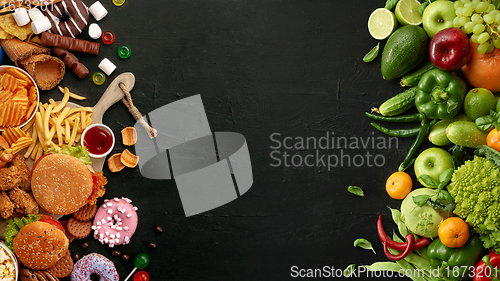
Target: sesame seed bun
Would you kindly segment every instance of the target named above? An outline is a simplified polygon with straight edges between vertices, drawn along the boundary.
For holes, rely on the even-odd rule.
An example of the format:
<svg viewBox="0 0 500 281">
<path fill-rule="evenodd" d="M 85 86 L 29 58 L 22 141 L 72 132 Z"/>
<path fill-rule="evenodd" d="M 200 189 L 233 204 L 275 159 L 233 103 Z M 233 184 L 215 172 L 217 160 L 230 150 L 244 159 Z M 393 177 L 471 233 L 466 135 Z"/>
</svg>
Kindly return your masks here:
<svg viewBox="0 0 500 281">
<path fill-rule="evenodd" d="M 33 196 L 40 206 L 47 212 L 52 214 L 61 215 L 71 214 L 84 206 L 92 193 L 93 189 L 93 181 L 92 174 L 83 162 L 75 157 L 63 154 L 49 154 L 40 159 L 36 164 L 32 170 L 32 179 L 31 183 Z"/>
<path fill-rule="evenodd" d="M 59 259 L 65 255 L 68 249 L 69 242 L 64 233 L 60 230 L 48 223 L 37 221 L 24 226 L 15 237 L 13 241 L 14 252 L 20 261 L 27 267 L 31 269 L 41 270 L 46 269 L 56 264 Z"/>
</svg>

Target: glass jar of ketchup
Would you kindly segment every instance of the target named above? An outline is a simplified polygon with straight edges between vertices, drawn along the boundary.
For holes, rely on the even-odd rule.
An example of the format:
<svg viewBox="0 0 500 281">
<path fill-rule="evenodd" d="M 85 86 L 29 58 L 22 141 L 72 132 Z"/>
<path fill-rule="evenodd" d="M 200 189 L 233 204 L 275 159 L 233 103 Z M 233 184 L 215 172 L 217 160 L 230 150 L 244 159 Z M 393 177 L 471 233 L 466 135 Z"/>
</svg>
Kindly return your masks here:
<svg viewBox="0 0 500 281">
<path fill-rule="evenodd" d="M 100 158 L 98 157 L 103 157 L 110 153 L 114 146 L 115 140 L 114 135 L 111 129 L 105 125 L 101 124 L 94 124 L 88 127 L 87 127 L 82 135 L 82 145 L 86 147 L 91 157 Z"/>
</svg>

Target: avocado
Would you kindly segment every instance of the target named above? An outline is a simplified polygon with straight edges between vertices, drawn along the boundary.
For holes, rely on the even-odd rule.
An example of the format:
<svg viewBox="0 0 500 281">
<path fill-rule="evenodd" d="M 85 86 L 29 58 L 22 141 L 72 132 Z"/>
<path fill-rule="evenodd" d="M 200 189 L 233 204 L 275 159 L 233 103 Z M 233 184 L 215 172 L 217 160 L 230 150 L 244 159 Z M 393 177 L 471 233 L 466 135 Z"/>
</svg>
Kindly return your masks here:
<svg viewBox="0 0 500 281">
<path fill-rule="evenodd" d="M 428 56 L 428 46 L 429 42 L 427 34 L 422 27 L 412 25 L 407 25 L 399 28 L 389 37 L 385 45 L 382 53 L 381 70 L 384 79 L 391 80 L 403 75 L 419 65 L 426 56 Z"/>
</svg>

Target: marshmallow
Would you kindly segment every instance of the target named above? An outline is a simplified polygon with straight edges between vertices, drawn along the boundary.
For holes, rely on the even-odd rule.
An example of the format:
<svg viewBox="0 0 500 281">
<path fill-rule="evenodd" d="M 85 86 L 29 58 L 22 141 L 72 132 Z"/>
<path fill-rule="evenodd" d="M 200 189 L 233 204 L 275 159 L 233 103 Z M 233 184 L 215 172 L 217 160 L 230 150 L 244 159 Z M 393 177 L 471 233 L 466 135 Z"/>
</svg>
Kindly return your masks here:
<svg viewBox="0 0 500 281">
<path fill-rule="evenodd" d="M 41 19 L 38 19 L 34 21 L 32 21 L 31 26 L 32 29 L 35 34 L 39 34 L 50 29 L 51 27 L 51 23 L 48 17 L 43 16 Z"/>
<path fill-rule="evenodd" d="M 13 16 L 18 26 L 23 26 L 29 23 L 30 21 L 30 17 L 29 19 L 28 13 L 26 9 L 21 7 L 14 10 Z"/>
<path fill-rule="evenodd" d="M 102 33 L 102 31 L 98 24 L 94 23 L 92 23 L 91 25 L 90 23 L 88 30 L 89 36 L 93 39 L 97 39 L 101 37 Z"/>
<path fill-rule="evenodd" d="M 32 8 L 28 10 L 28 14 L 32 21 L 36 21 L 42 19 L 44 16 L 42 12 L 37 8 Z"/>
<path fill-rule="evenodd" d="M 98 67 L 107 75 L 110 76 L 112 73 L 116 68 L 116 67 L 109 59 L 105 58 L 99 63 Z"/>
<path fill-rule="evenodd" d="M 99 21 L 106 16 L 108 12 L 102 4 L 98 1 L 97 1 L 89 7 L 89 11 L 94 17 L 97 21 Z"/>
</svg>

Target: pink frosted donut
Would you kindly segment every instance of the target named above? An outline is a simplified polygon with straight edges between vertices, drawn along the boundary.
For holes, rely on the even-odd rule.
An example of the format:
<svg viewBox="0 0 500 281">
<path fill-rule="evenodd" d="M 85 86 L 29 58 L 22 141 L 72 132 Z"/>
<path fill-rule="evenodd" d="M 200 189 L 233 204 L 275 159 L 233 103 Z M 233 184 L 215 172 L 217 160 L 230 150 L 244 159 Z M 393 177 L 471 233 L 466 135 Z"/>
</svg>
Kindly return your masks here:
<svg viewBox="0 0 500 281">
<path fill-rule="evenodd" d="M 119 281 L 119 276 L 115 267 L 112 261 L 102 255 L 95 253 L 91 253 L 86 255 L 77 261 L 74 266 L 71 276 L 71 281 L 89 281 L 92 274 L 100 275 L 100 281 Z"/>
<path fill-rule="evenodd" d="M 94 230 L 94 237 L 103 244 L 108 244 L 110 248 L 115 245 L 128 244 L 137 227 L 138 222 L 137 207 L 131 206 L 131 200 L 127 198 L 115 198 L 104 200 L 104 204 L 97 210 L 93 223 L 92 229 Z"/>
<path fill-rule="evenodd" d="M 52 27 L 49 32 L 61 35 L 76 38 L 85 28 L 89 21 L 89 10 L 81 0 L 64 0 L 60 2 L 49 6 L 41 12 L 48 17 Z"/>
</svg>

